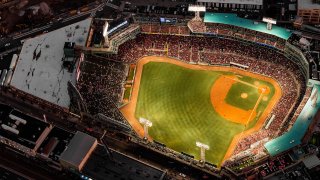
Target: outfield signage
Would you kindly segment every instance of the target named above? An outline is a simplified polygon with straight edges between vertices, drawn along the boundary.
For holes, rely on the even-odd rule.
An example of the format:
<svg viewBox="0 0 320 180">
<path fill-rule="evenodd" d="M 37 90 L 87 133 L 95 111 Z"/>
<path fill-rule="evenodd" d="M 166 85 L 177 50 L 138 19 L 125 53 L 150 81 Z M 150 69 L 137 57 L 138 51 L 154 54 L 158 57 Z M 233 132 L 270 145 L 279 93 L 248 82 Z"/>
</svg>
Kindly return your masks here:
<svg viewBox="0 0 320 180">
<path fill-rule="evenodd" d="M 176 24 L 177 20 L 177 18 L 170 18 L 160 17 L 160 23 L 163 24 Z"/>
<path fill-rule="evenodd" d="M 198 0 L 198 2 L 203 2 L 218 3 L 236 4 L 240 4 L 253 5 L 263 5 L 263 0 Z"/>
</svg>

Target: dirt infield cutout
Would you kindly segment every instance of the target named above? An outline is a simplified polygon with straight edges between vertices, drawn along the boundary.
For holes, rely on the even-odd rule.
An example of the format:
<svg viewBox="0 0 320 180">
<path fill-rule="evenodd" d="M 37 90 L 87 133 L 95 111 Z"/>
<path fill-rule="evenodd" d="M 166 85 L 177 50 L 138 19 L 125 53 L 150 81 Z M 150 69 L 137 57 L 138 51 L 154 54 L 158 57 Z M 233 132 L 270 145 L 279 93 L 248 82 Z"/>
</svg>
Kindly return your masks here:
<svg viewBox="0 0 320 180">
<path fill-rule="evenodd" d="M 256 117 L 256 112 L 252 110 L 248 110 L 248 111 L 242 109 L 238 107 L 233 106 L 227 103 L 226 103 L 225 99 L 227 95 L 233 84 L 237 82 L 237 77 L 233 76 L 221 76 L 216 80 L 211 89 L 210 97 L 211 99 L 212 104 L 216 112 L 227 120 L 237 123 L 243 124 L 245 125 L 246 124 Z"/>
</svg>

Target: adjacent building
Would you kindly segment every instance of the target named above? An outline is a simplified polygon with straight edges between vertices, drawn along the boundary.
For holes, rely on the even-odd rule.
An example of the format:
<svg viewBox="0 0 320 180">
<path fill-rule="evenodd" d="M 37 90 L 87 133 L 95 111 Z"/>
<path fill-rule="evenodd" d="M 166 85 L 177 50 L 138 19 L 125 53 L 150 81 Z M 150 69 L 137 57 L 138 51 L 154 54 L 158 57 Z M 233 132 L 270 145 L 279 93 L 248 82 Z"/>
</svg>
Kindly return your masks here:
<svg viewBox="0 0 320 180">
<path fill-rule="evenodd" d="M 239 12 L 260 12 L 263 8 L 263 0 L 197 0 L 198 4 L 206 6 L 207 10 L 210 11 L 214 10 L 215 11 L 220 11 Z"/>
<path fill-rule="evenodd" d="M 82 132 L 78 131 L 77 131 L 75 135 L 73 137 L 65 150 L 61 155 L 60 158 L 60 162 L 65 168 L 69 169 L 73 169 L 79 171 L 81 171 L 91 154 L 98 144 L 97 139 Z"/>
<path fill-rule="evenodd" d="M 74 49 L 78 47 L 85 46 L 87 40 L 92 19 L 87 19 L 57 30 L 26 40 L 23 45 L 11 81 L 10 88 L 14 93 L 32 100 L 34 103 L 45 104 L 52 109 L 56 108 L 68 111 L 70 104 L 70 97 L 68 93 L 68 81 L 75 85 L 80 72 L 78 68 L 83 57 L 80 55 L 75 55 Z"/>
<path fill-rule="evenodd" d="M 316 24 L 320 24 L 320 1 L 308 0 L 298 0 L 298 16 L 303 18 L 304 23 Z"/>
<path fill-rule="evenodd" d="M 0 104 L 0 142 L 8 147 L 8 148 L 25 155 L 31 156 L 35 156 L 37 151 L 40 146 L 52 129 L 52 125 L 40 120 L 25 114 L 6 105 Z"/>
</svg>

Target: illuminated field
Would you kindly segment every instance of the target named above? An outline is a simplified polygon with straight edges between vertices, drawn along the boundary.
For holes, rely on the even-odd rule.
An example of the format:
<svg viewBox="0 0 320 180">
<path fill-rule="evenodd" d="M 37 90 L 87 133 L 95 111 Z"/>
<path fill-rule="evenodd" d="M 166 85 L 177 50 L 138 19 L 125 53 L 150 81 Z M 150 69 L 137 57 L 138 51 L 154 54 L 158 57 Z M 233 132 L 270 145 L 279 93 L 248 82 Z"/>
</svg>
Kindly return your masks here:
<svg viewBox="0 0 320 180">
<path fill-rule="evenodd" d="M 135 84 L 133 91 L 132 101 L 121 110 L 130 123 L 142 137 L 143 133 L 142 126 L 137 122 L 140 117 L 150 120 L 154 125 L 148 130 L 151 138 L 165 144 L 168 147 L 178 152 L 184 152 L 194 156 L 198 160 L 200 157 L 200 149 L 194 144 L 199 141 L 210 146 L 210 150 L 206 151 L 206 160 L 214 164 L 218 165 L 231 154 L 237 141 L 236 137 L 243 136 L 259 129 L 263 123 L 271 109 L 280 96 L 281 92 L 277 92 L 274 83 L 270 83 L 269 78 L 236 69 L 204 66 L 186 64 L 181 62 L 166 58 L 152 57 L 146 57 L 139 61 Z"/>
</svg>

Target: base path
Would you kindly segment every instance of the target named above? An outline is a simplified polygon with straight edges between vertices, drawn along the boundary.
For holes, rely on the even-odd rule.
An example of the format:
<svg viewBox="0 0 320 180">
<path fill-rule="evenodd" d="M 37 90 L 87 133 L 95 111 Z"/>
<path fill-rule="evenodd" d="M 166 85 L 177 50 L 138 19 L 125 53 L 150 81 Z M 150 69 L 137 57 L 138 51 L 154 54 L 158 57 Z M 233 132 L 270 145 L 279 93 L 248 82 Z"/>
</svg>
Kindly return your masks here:
<svg viewBox="0 0 320 180">
<path fill-rule="evenodd" d="M 224 161 L 229 158 L 232 154 L 239 140 L 244 137 L 260 129 L 264 123 L 271 111 L 282 95 L 280 86 L 276 81 L 271 78 L 258 74 L 234 68 L 228 67 L 217 66 L 199 65 L 188 64 L 171 58 L 165 57 L 151 56 L 147 56 L 149 57 L 144 57 L 139 60 L 137 64 L 136 72 L 134 81 L 133 86 L 131 98 L 129 103 L 121 108 L 120 109 L 123 115 L 127 120 L 133 128 L 138 135 L 142 138 L 144 134 L 143 126 L 139 123 L 139 119 L 135 117 L 135 113 L 138 97 L 143 68 L 144 64 L 151 62 L 164 62 L 173 64 L 184 67 L 189 69 L 200 70 L 208 70 L 219 71 L 232 72 L 243 76 L 247 76 L 261 80 L 266 81 L 272 84 L 275 88 L 275 93 L 273 97 L 255 125 L 255 126 L 248 130 L 236 135 L 233 139 L 227 151 L 223 160 Z"/>
</svg>

